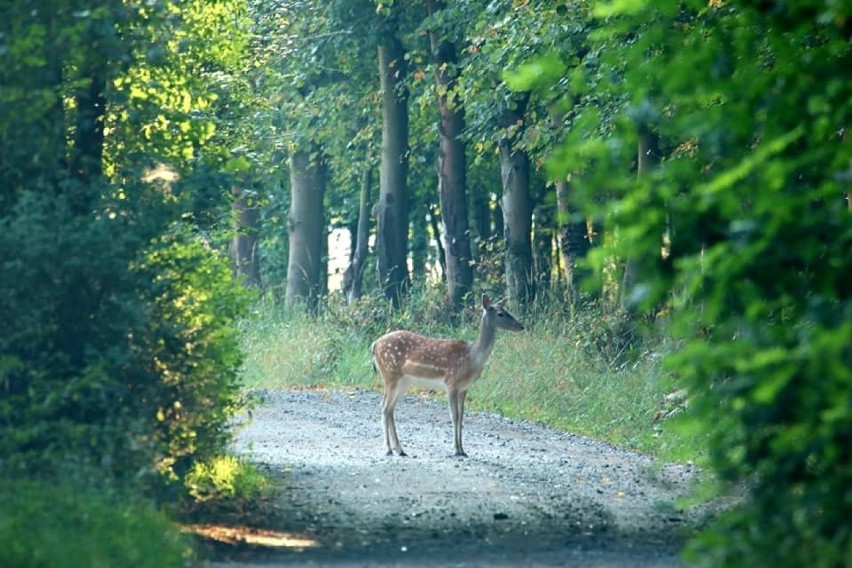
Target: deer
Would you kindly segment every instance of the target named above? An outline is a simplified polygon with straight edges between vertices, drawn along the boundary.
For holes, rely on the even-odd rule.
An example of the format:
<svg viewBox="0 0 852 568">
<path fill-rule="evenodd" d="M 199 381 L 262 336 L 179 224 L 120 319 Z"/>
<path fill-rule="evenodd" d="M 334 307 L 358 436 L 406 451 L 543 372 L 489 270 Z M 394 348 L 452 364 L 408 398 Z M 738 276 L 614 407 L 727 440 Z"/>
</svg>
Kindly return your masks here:
<svg viewBox="0 0 852 568">
<path fill-rule="evenodd" d="M 381 404 L 384 441 L 388 456 L 407 456 L 398 439 L 394 416 L 394 408 L 411 384 L 434 390 L 446 389 L 454 432 L 455 457 L 468 457 L 462 445 L 462 427 L 465 401 L 468 389 L 477 381 L 494 347 L 497 328 L 520 333 L 525 327 L 504 308 L 505 299 L 493 304 L 485 293 L 481 298 L 482 314 L 479 335 L 476 341 L 431 338 L 402 330 L 393 331 L 384 335 L 375 341 L 371 347 L 374 365 L 383 378 L 385 389 Z"/>
</svg>

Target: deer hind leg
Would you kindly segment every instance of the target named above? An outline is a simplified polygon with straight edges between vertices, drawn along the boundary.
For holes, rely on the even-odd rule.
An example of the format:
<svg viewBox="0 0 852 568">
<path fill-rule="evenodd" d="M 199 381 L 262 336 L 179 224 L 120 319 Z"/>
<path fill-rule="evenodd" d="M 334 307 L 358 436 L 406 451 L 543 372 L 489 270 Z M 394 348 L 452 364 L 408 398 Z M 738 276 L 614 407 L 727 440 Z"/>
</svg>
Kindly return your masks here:
<svg viewBox="0 0 852 568">
<path fill-rule="evenodd" d="M 405 386 L 401 381 L 394 385 L 386 384 L 386 390 L 382 402 L 382 422 L 384 437 L 384 442 L 387 450 L 386 454 L 390 456 L 395 452 L 400 456 L 406 456 L 399 442 L 395 426 L 394 409 L 400 397 L 405 392 Z"/>
<path fill-rule="evenodd" d="M 448 394 L 450 410 L 454 429 L 454 438 L 455 456 L 462 457 L 468 457 L 463 448 L 462 439 L 464 404 L 466 396 L 466 391 L 459 391 L 449 390 Z"/>
</svg>

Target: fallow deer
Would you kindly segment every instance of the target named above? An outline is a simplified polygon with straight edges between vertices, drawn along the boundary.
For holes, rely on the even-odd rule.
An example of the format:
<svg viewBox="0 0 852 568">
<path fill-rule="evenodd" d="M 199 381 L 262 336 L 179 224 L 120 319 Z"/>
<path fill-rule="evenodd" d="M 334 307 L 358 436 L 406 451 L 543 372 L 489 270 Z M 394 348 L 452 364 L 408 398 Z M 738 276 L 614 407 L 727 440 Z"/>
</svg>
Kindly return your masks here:
<svg viewBox="0 0 852 568">
<path fill-rule="evenodd" d="M 405 331 L 393 331 L 381 337 L 372 344 L 372 353 L 375 366 L 384 379 L 385 391 L 381 404 L 384 439 L 388 455 L 406 456 L 399 442 L 394 419 L 395 406 L 411 384 L 433 389 L 445 388 L 448 394 L 450 411 L 454 429 L 455 456 L 467 457 L 462 444 L 462 427 L 465 399 L 468 390 L 480 376 L 484 366 L 494 347 L 497 328 L 518 332 L 525 328 L 505 309 L 503 301 L 492 304 L 487 295 L 482 294 L 482 316 L 479 336 L 475 342 L 460 340 L 430 338 Z"/>
</svg>

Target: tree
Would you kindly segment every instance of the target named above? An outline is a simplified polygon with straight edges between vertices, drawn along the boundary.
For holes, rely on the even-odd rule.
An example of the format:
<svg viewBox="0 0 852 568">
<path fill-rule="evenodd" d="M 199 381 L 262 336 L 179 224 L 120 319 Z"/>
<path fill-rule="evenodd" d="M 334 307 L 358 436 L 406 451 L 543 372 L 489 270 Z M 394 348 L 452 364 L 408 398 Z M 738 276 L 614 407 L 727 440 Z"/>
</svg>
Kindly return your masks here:
<svg viewBox="0 0 852 568">
<path fill-rule="evenodd" d="M 440 197 L 442 229 L 441 235 L 445 260 L 448 294 L 451 308 L 455 311 L 460 310 L 473 284 L 472 256 L 467 203 L 465 145 L 462 138 L 464 129 L 464 111 L 456 85 L 457 81 L 458 67 L 455 44 L 445 36 L 450 32 L 438 28 L 445 10 L 443 1 L 427 0 L 427 9 L 432 22 L 429 34 L 435 72 L 436 88 L 440 113 L 440 150 L 438 158 L 438 192 Z"/>
<path fill-rule="evenodd" d="M 347 302 L 352 303 L 360 297 L 362 289 L 362 278 L 366 261 L 371 217 L 370 202 L 373 175 L 373 166 L 368 159 L 363 170 L 356 229 L 353 233 L 353 245 L 349 264 L 344 272 L 343 287 Z"/>
<path fill-rule="evenodd" d="M 500 124 L 503 131 L 499 144 L 500 167 L 503 186 L 503 195 L 501 202 L 504 220 L 504 234 L 506 249 L 506 279 L 510 301 L 523 306 L 534 300 L 535 293 L 533 276 L 531 235 L 533 202 L 530 193 L 530 162 L 528 153 L 516 142 L 523 132 L 524 115 L 530 94 L 522 94 L 510 100 L 502 115 Z"/>
<path fill-rule="evenodd" d="M 316 309 L 318 300 L 322 291 L 320 287 L 324 280 L 321 276 L 321 270 L 325 266 L 322 260 L 324 252 L 323 242 L 326 238 L 325 225 L 323 215 L 323 200 L 325 192 L 325 175 L 324 168 L 317 153 L 311 153 L 304 151 L 297 151 L 290 156 L 291 209 L 288 218 L 289 246 L 289 258 L 286 297 L 286 302 L 289 307 L 303 302 L 312 312 Z"/>
<path fill-rule="evenodd" d="M 255 197 L 248 191 L 235 188 L 232 191 L 236 199 L 232 204 L 235 226 L 235 233 L 231 245 L 235 276 L 248 286 L 256 288 L 261 287 L 260 268 L 260 257 L 258 237 L 260 209 Z"/>
<path fill-rule="evenodd" d="M 408 246 L 408 217 L 409 199 L 407 181 L 408 159 L 408 90 L 405 85 L 406 73 L 405 51 L 398 36 L 399 6 L 392 5 L 385 8 L 386 14 L 381 18 L 378 49 L 378 64 L 381 88 L 382 112 L 382 142 L 380 176 L 380 193 L 377 208 L 377 265 L 379 285 L 388 299 L 397 307 L 409 281 L 407 262 Z"/>
</svg>

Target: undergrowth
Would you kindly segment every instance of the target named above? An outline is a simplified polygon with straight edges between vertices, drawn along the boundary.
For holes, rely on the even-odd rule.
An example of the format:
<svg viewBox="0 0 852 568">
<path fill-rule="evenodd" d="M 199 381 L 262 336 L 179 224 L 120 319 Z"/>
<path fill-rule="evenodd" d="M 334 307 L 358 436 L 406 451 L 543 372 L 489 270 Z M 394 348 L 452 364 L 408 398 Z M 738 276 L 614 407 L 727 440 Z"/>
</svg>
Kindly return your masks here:
<svg viewBox="0 0 852 568">
<path fill-rule="evenodd" d="M 70 568 L 110 568 L 116 566 L 132 566 L 142 568 L 177 568 L 186 566 L 192 555 L 191 546 L 166 514 L 140 499 L 119 494 L 108 488 L 83 487 L 68 482 L 2 479 L 0 488 L 0 566 L 11 568 L 65 567 Z"/>
<path fill-rule="evenodd" d="M 617 314 L 606 313 L 593 304 L 569 312 L 562 304 L 552 302 L 535 306 L 526 313 L 511 312 L 525 324 L 527 331 L 517 334 L 498 333 L 497 344 L 480 380 L 469 390 L 468 408 L 495 412 L 514 419 L 527 420 L 603 440 L 620 447 L 679 461 L 700 460 L 698 434 L 678 431 L 673 422 L 654 423 L 667 394 L 680 388 L 678 382 L 662 370 L 659 359 L 673 347 L 668 340 L 655 332 L 639 333 Z M 349 307 L 332 299 L 314 317 L 297 310 L 289 310 L 267 299 L 254 306 L 253 315 L 240 324 L 245 361 L 242 373 L 244 386 L 251 389 L 325 388 L 356 388 L 381 391 L 383 383 L 372 367 L 370 344 L 381 335 L 393 329 L 406 329 L 430 336 L 476 339 L 481 311 L 472 305 L 454 320 L 443 310 L 439 292 L 426 290 L 411 295 L 399 310 L 390 310 L 382 299 L 370 296 Z"/>
</svg>

